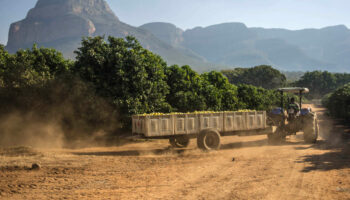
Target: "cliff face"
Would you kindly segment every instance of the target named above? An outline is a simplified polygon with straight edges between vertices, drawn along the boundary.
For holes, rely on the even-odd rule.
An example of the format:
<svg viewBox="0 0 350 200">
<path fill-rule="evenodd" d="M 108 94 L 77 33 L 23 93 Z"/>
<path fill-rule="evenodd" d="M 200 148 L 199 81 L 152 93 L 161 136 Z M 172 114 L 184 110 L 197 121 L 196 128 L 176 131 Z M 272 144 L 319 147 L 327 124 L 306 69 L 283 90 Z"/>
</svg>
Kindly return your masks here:
<svg viewBox="0 0 350 200">
<path fill-rule="evenodd" d="M 97 34 L 97 27 L 101 33 L 106 26 L 119 23 L 118 18 L 113 13 L 106 2 L 103 0 L 39 0 L 34 8 L 29 11 L 25 19 L 12 24 L 10 28 L 9 37 L 7 48 L 11 51 L 17 50 L 18 48 L 31 46 L 34 42 L 40 44 L 67 39 L 80 38 L 83 36 L 92 36 Z"/>
<path fill-rule="evenodd" d="M 141 26 L 138 28 L 141 28 L 151 32 L 160 39 L 165 42 L 174 46 L 180 46 L 181 44 L 184 40 L 183 35 L 184 31 L 174 25 L 169 23 L 155 22 L 153 23 L 149 23 Z"/>
</svg>

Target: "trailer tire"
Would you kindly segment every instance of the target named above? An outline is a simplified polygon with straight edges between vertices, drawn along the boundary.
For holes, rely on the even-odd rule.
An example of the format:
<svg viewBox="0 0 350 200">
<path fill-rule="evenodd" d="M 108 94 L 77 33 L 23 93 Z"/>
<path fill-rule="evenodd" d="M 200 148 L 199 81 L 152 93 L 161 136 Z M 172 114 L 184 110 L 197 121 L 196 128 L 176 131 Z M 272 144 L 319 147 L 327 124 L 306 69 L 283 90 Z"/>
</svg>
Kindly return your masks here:
<svg viewBox="0 0 350 200">
<path fill-rule="evenodd" d="M 200 149 L 208 151 L 212 150 L 216 150 L 220 149 L 221 143 L 221 138 L 220 134 L 217 130 L 213 129 L 208 129 L 210 130 L 205 130 L 199 133 L 199 134 L 197 138 L 197 145 Z"/>
<path fill-rule="evenodd" d="M 169 138 L 169 141 L 172 147 L 179 148 L 184 148 L 189 146 L 190 141 L 189 137 L 185 136 L 175 136 L 177 137 L 173 137 Z"/>
</svg>

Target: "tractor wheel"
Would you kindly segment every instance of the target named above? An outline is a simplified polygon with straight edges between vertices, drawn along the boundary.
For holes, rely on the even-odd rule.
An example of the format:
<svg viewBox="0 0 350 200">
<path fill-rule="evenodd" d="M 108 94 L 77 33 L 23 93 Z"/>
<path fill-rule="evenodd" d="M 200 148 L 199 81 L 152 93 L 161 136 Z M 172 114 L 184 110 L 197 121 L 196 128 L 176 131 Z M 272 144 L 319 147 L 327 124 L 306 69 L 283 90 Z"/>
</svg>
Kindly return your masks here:
<svg viewBox="0 0 350 200">
<path fill-rule="evenodd" d="M 309 122 L 304 129 L 304 141 L 307 143 L 316 143 L 319 133 L 319 127 L 316 114 L 315 114 Z"/>
<path fill-rule="evenodd" d="M 200 133 L 197 138 L 197 145 L 200 149 L 209 151 L 212 150 L 217 150 L 220 148 L 221 144 L 221 138 L 220 134 L 217 130 L 211 129 L 207 130 L 205 130 Z"/>
<path fill-rule="evenodd" d="M 280 144 L 284 142 L 286 138 L 286 136 L 280 128 L 278 127 L 276 131 L 268 134 L 267 137 L 268 135 L 268 144 L 272 145 L 276 145 Z"/>
<path fill-rule="evenodd" d="M 188 146 L 190 142 L 190 141 L 189 137 L 185 136 L 178 136 L 170 138 L 169 137 L 169 141 L 172 147 L 179 148 L 183 148 L 188 147 Z"/>
</svg>

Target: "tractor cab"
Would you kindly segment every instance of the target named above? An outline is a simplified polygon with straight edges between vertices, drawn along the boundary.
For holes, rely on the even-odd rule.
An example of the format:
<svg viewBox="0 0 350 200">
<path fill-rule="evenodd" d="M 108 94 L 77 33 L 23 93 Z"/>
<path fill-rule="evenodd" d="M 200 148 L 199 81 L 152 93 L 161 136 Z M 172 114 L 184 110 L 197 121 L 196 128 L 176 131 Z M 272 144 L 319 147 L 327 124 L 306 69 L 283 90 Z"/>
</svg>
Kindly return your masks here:
<svg viewBox="0 0 350 200">
<path fill-rule="evenodd" d="M 281 110 L 283 114 L 285 109 L 287 112 L 289 122 L 290 120 L 294 120 L 297 116 L 310 114 L 311 110 L 310 108 L 302 108 L 302 96 L 305 94 L 309 93 L 309 89 L 308 88 L 296 87 L 292 87 L 288 88 L 281 88 L 277 90 L 281 93 Z M 288 94 L 298 95 L 298 100 L 293 97 L 289 98 L 288 96 L 288 101 L 287 105 L 284 105 L 284 93 L 290 93 Z M 299 105 L 297 102 L 299 99 Z"/>
<path fill-rule="evenodd" d="M 296 119 L 297 117 L 307 115 L 311 112 L 311 108 L 302 108 L 302 96 L 305 94 L 309 93 L 309 89 L 308 88 L 296 87 L 291 87 L 287 88 L 279 88 L 278 90 L 281 94 L 280 107 L 275 108 L 271 110 L 270 114 L 271 118 L 282 118 L 283 120 L 292 121 Z M 287 103 L 286 105 L 285 98 L 285 93 L 291 94 L 288 98 Z M 295 97 L 297 94 L 298 98 L 296 99 Z"/>
</svg>

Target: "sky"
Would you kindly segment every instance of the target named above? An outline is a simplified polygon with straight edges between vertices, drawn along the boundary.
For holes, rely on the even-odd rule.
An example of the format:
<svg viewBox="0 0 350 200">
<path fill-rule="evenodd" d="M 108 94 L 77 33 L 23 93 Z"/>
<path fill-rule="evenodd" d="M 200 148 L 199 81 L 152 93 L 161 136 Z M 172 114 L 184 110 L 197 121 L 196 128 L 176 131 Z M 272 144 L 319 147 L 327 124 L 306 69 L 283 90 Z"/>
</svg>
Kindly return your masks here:
<svg viewBox="0 0 350 200">
<path fill-rule="evenodd" d="M 249 27 L 280 28 L 285 28 L 294 30 L 308 28 L 320 28 L 328 26 L 343 24 L 350 28 L 350 0 L 106 0 L 120 20 L 131 25 L 136 26 L 151 22 L 167 22 L 172 23 L 185 30 L 199 26 L 207 26 L 227 22 L 240 22 L 244 23 Z M 29 9 L 34 7 L 37 0 L 0 0 L 0 43 L 5 44 L 7 43 L 8 32 L 10 24 L 25 17 Z"/>
</svg>

